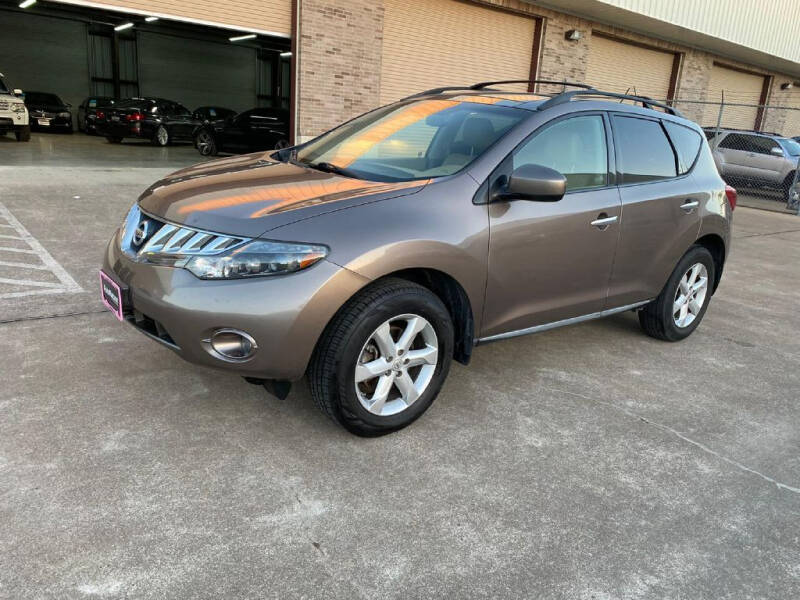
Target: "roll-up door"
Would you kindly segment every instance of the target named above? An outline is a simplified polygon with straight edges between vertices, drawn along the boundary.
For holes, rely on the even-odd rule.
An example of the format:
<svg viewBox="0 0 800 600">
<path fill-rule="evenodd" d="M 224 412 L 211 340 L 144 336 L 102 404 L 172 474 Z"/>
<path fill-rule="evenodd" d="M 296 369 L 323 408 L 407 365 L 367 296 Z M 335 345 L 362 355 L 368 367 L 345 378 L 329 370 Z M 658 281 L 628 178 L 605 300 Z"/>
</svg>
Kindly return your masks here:
<svg viewBox="0 0 800 600">
<path fill-rule="evenodd" d="M 675 57 L 674 53 L 652 49 L 613 39 L 595 33 L 591 36 L 587 67 L 586 82 L 599 89 L 612 92 L 637 94 L 647 96 L 655 100 L 665 100 L 668 96 Z"/>
<path fill-rule="evenodd" d="M 291 33 L 291 0 L 238 0 L 234 2 L 222 2 L 218 0 L 197 0 L 176 2 L 176 0 L 102 0 L 90 3 L 96 7 L 103 8 L 108 7 L 174 17 L 207 24 L 219 24 L 274 33 L 288 37 Z"/>
<path fill-rule="evenodd" d="M 2 23 L 0 38 L 0 69 L 11 86 L 25 90 L 53 93 L 76 108 L 89 93 L 87 30 L 84 23 L 22 13 L 4 12 L 0 13 Z"/>
<path fill-rule="evenodd" d="M 155 96 L 177 101 L 190 110 L 206 105 L 219 106 L 242 111 L 256 106 L 256 49 L 230 44 L 212 43 L 180 37 L 148 33 L 139 33 L 137 41 L 139 60 L 139 88 L 141 96 Z"/>
<path fill-rule="evenodd" d="M 455 0 L 385 0 L 380 97 L 383 105 L 413 93 L 440 86 L 468 84 L 488 80 L 529 79 L 536 21 L 532 18 Z M 524 92 L 528 87 L 523 85 L 515 88 Z"/>
<path fill-rule="evenodd" d="M 744 72 L 728 68 L 715 64 L 712 68 L 707 93 L 707 102 L 717 102 L 721 100 L 723 90 L 726 104 L 722 116 L 722 126 L 730 128 L 751 129 L 755 127 L 758 114 L 758 107 L 762 94 L 764 82 L 764 76 Z M 713 126 L 717 124 L 719 109 L 719 104 L 707 104 L 705 107 L 702 126 Z M 739 106 L 727 105 L 728 103 L 741 105 Z"/>
</svg>

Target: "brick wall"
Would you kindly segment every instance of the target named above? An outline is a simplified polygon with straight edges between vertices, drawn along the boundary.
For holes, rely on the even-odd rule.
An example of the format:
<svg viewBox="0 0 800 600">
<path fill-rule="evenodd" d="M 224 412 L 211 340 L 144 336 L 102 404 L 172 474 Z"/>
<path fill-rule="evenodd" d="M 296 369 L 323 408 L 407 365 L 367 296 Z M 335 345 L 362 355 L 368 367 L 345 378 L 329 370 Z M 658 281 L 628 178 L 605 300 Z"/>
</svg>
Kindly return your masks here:
<svg viewBox="0 0 800 600">
<path fill-rule="evenodd" d="M 381 2 L 369 0 L 302 0 L 301 5 L 299 47 L 299 100 L 298 123 L 300 140 L 320 133 L 354 116 L 379 106 L 379 96 L 383 9 Z"/>
<path fill-rule="evenodd" d="M 320 133 L 345 120 L 379 106 L 383 18 L 383 0 L 302 0 L 299 45 L 299 134 L 301 139 Z M 539 78 L 547 79 L 584 81 L 593 31 L 681 54 L 682 58 L 677 97 L 688 100 L 705 101 L 712 66 L 715 60 L 774 77 L 769 103 L 784 104 L 799 95 L 800 87 L 791 93 L 781 92 L 780 84 L 793 78 L 718 57 L 713 54 L 557 12 L 519 0 L 463 0 L 544 18 L 544 35 L 539 66 Z M 701 120 L 705 105 L 684 102 L 677 105 L 685 115 L 694 120 Z M 780 116 L 796 117 L 786 111 L 767 111 L 764 128 L 784 126 Z M 584 37 L 576 42 L 565 40 L 565 32 L 572 29 L 583 31 Z M 424 64 L 409 64 L 410 69 L 424 68 Z"/>
</svg>

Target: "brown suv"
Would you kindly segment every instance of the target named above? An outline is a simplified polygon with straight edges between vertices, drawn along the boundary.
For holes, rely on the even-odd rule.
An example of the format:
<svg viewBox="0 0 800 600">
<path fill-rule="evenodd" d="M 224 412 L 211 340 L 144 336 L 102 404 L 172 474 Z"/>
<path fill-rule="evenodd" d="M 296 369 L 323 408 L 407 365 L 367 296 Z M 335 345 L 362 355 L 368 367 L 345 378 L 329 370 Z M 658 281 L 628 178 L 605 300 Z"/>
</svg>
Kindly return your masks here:
<svg viewBox="0 0 800 600">
<path fill-rule="evenodd" d="M 719 282 L 730 241 L 731 205 L 701 129 L 671 108 L 643 98 L 611 94 L 575 84 L 576 90 L 550 96 L 503 93 L 480 84 L 469 88 L 433 90 L 372 111 L 302 145 L 272 153 L 227 158 L 184 169 L 152 185 L 142 195 L 108 245 L 101 274 L 103 301 L 119 317 L 189 361 L 237 373 L 283 397 L 291 382 L 307 374 L 313 395 L 320 408 L 355 434 L 376 435 L 407 426 L 430 406 L 444 383 L 452 359 L 467 364 L 476 345 L 636 309 L 645 333 L 670 342 L 686 338 L 698 325 Z"/>
</svg>

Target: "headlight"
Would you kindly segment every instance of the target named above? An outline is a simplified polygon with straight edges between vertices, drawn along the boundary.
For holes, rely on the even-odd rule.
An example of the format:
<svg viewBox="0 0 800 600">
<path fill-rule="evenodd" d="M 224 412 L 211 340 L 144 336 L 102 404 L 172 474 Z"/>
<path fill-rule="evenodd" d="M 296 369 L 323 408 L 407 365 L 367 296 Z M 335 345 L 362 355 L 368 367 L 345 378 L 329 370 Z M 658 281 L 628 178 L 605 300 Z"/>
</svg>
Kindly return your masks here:
<svg viewBox="0 0 800 600">
<path fill-rule="evenodd" d="M 21 113 L 25 112 L 25 107 L 24 103 L 13 103 L 11 107 L 13 112 Z"/>
<path fill-rule="evenodd" d="M 177 261 L 174 266 L 183 266 L 200 279 L 235 279 L 286 274 L 306 269 L 325 257 L 328 251 L 325 246 L 269 241 L 255 240 L 226 254 L 215 256 L 196 256 Z"/>
<path fill-rule="evenodd" d="M 58 113 L 58 117 L 63 118 L 70 118 L 71 116 L 72 115 L 68 112 L 60 112 L 62 113 Z"/>
</svg>

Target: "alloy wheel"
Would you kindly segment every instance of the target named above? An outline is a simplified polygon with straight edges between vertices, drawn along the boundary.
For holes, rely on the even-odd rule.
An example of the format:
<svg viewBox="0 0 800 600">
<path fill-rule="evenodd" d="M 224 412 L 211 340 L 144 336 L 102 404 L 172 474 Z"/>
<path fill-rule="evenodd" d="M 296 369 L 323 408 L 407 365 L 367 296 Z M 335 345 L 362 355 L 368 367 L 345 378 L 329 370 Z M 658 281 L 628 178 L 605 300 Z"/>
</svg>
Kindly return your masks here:
<svg viewBox="0 0 800 600">
<path fill-rule="evenodd" d="M 208 132 L 201 132 L 197 138 L 197 146 L 199 151 L 201 155 L 206 156 L 210 154 L 212 149 L 213 140 Z"/>
<path fill-rule="evenodd" d="M 355 369 L 355 391 L 361 405 L 370 413 L 380 416 L 389 416 L 402 412 L 412 405 L 427 389 L 433 377 L 439 357 L 439 344 L 435 330 L 428 320 L 416 314 L 403 314 L 385 321 L 372 333 L 362 348 Z"/>
<path fill-rule="evenodd" d="M 689 326 L 698 316 L 704 305 L 708 289 L 708 272 L 706 266 L 701 263 L 695 263 L 686 272 L 680 280 L 675 296 L 673 307 L 673 319 L 676 326 L 682 328 Z"/>
<path fill-rule="evenodd" d="M 159 126 L 156 134 L 158 143 L 162 146 L 166 146 L 168 142 L 168 132 L 163 126 Z"/>
</svg>

